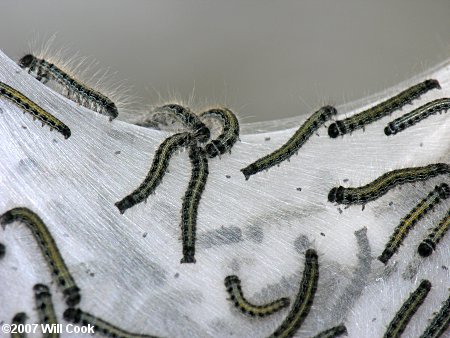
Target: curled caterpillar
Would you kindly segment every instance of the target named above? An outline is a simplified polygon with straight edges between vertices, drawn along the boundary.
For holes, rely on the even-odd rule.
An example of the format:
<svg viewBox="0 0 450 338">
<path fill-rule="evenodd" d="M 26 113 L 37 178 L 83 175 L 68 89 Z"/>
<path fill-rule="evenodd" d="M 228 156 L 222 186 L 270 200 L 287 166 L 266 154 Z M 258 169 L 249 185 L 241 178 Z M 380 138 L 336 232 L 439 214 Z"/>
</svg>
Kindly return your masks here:
<svg viewBox="0 0 450 338">
<path fill-rule="evenodd" d="M 440 99 L 434 100 L 396 119 L 391 122 L 385 127 L 384 131 L 387 136 L 396 134 L 404 130 L 409 127 L 414 125 L 425 119 L 431 115 L 435 114 L 441 111 L 447 111 L 450 107 L 450 98 L 442 98 Z"/>
<path fill-rule="evenodd" d="M 150 171 L 144 180 L 137 189 L 136 189 L 130 194 L 118 202 L 114 203 L 122 215 L 128 208 L 130 208 L 147 199 L 155 190 L 160 183 L 167 170 L 170 159 L 175 152 L 181 148 L 189 146 L 193 142 L 192 134 L 185 132 L 183 133 L 179 133 L 167 138 L 158 148 L 154 157 Z"/>
<path fill-rule="evenodd" d="M 210 137 L 210 131 L 208 127 L 200 120 L 200 118 L 189 109 L 178 104 L 168 104 L 156 108 L 154 111 L 155 114 L 160 113 L 168 113 L 172 114 L 185 126 L 190 129 L 193 133 L 194 138 L 200 142 L 206 142 Z"/>
<path fill-rule="evenodd" d="M 244 296 L 241 287 L 241 282 L 239 278 L 235 275 L 231 275 L 226 277 L 224 283 L 231 300 L 237 308 L 239 308 L 242 312 L 250 315 L 251 316 L 256 316 L 263 317 L 274 313 L 288 306 L 289 306 L 290 302 L 289 298 L 281 298 L 269 303 L 262 305 L 255 305 L 249 302 Z"/>
<path fill-rule="evenodd" d="M 445 182 L 438 186 L 423 199 L 404 217 L 396 228 L 393 234 L 387 244 L 382 254 L 377 258 L 385 264 L 392 257 L 397 250 L 408 233 L 421 218 L 425 216 L 427 212 L 432 210 L 440 201 L 447 199 L 450 195 L 450 187 Z"/>
<path fill-rule="evenodd" d="M 433 79 L 430 79 L 413 86 L 403 91 L 397 95 L 381 103 L 362 112 L 343 120 L 339 120 L 329 126 L 328 133 L 331 138 L 336 138 L 337 136 L 346 134 L 363 127 L 380 119 L 396 110 L 401 108 L 415 99 L 416 99 L 430 90 L 435 89 L 441 89 L 440 85 L 438 81 Z"/>
<path fill-rule="evenodd" d="M 35 239 L 38 244 L 50 270 L 52 275 L 59 286 L 61 288 L 66 299 L 66 305 L 73 306 L 79 303 L 81 298 L 79 291 L 80 291 L 68 269 L 57 247 L 55 242 L 48 229 L 40 217 L 32 211 L 26 208 L 19 207 L 10 210 L 0 216 L 0 224 L 4 227 L 8 224 L 17 221 L 21 222 L 27 226 L 32 233 Z"/>
<path fill-rule="evenodd" d="M 118 111 L 116 106 L 113 101 L 106 96 L 82 83 L 64 71 L 59 66 L 39 58 L 31 54 L 27 54 L 20 59 L 18 63 L 21 68 L 26 69 L 38 80 L 46 84 L 50 80 L 55 81 L 65 89 L 64 95 L 69 99 L 89 109 L 91 109 L 101 114 L 109 116 L 110 121 L 118 116 Z"/>
<path fill-rule="evenodd" d="M 345 188 L 341 186 L 332 188 L 328 195 L 329 202 L 335 202 L 339 204 L 345 204 L 349 205 L 356 204 L 365 204 L 378 198 L 384 195 L 391 189 L 399 185 L 420 181 L 424 181 L 439 175 L 450 174 L 450 166 L 445 163 L 438 163 L 436 164 L 432 164 L 422 167 L 416 167 L 393 170 L 384 174 L 368 184 L 357 188 Z"/>
<path fill-rule="evenodd" d="M 237 118 L 235 114 L 230 110 L 226 108 L 214 108 L 216 109 L 211 109 L 204 112 L 200 115 L 203 118 L 213 117 L 218 119 L 222 121 L 223 125 L 223 130 L 221 134 L 215 139 L 209 142 L 205 147 L 207 153 L 209 158 L 213 158 L 226 152 L 231 152 L 231 149 L 236 142 L 239 138 L 239 123 Z"/>
<path fill-rule="evenodd" d="M 273 152 L 257 160 L 241 170 L 247 180 L 253 175 L 264 170 L 266 170 L 288 159 L 299 150 L 310 137 L 317 130 L 337 112 L 335 108 L 331 106 L 326 106 L 321 108 L 310 116 L 303 124 L 285 144 Z"/>
<path fill-rule="evenodd" d="M 71 136 L 71 132 L 68 126 L 52 115 L 39 106 L 24 95 L 15 89 L 0 81 L 0 96 L 4 97 L 13 103 L 26 112 L 30 113 L 34 119 L 38 119 L 43 125 L 45 124 L 49 126 L 51 130 L 55 129 L 63 135 L 66 139 Z"/>
</svg>

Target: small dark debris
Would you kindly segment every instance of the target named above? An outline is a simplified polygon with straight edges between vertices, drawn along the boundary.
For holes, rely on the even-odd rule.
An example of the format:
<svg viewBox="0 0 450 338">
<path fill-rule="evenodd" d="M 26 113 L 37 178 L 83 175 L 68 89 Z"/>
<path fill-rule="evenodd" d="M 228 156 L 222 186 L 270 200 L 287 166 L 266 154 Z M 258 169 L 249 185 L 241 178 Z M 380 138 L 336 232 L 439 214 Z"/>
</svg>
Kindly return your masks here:
<svg viewBox="0 0 450 338">
<path fill-rule="evenodd" d="M 372 318 L 372 322 L 375 322 L 376 320 L 376 318 Z"/>
<path fill-rule="evenodd" d="M 27 129 L 27 127 L 23 125 L 22 126 L 23 129 Z"/>
<path fill-rule="evenodd" d="M 442 269 L 447 271 L 448 269 L 448 267 L 444 265 L 442 265 Z"/>
<path fill-rule="evenodd" d="M 302 188 L 301 187 L 297 187 L 296 190 L 298 191 L 302 191 Z"/>
<path fill-rule="evenodd" d="M 179 272 L 175 273 L 174 278 L 178 278 L 179 277 L 179 273 L 177 273 Z"/>
<path fill-rule="evenodd" d="M 117 155 L 121 153 L 122 152 L 119 150 L 114 153 Z"/>
<path fill-rule="evenodd" d="M 57 143 L 59 142 L 55 139 L 54 138 L 52 142 L 56 144 Z"/>
<path fill-rule="evenodd" d="M 393 206 L 393 202 L 391 202 L 393 201 L 389 202 L 389 206 Z"/>
<path fill-rule="evenodd" d="M 231 178 L 231 175 L 227 175 L 225 176 L 227 179 Z"/>
<path fill-rule="evenodd" d="M 146 231 L 145 234 L 144 232 L 142 236 L 144 237 L 142 238 L 146 238 L 148 234 Z"/>
<path fill-rule="evenodd" d="M 420 146 L 421 147 L 423 147 L 423 143 L 421 141 Z"/>
<path fill-rule="evenodd" d="M 339 213 L 342 214 L 343 213 L 342 209 L 338 207 L 339 208 L 337 208 Z"/>
<path fill-rule="evenodd" d="M 271 138 L 270 137 L 266 137 L 265 140 L 266 141 L 270 141 Z"/>
<path fill-rule="evenodd" d="M 322 232 L 319 234 L 324 237 L 325 237 L 325 234 Z"/>
<path fill-rule="evenodd" d="M 90 275 L 92 277 L 96 276 L 95 275 L 95 273 L 91 272 Z"/>
<path fill-rule="evenodd" d="M 349 181 L 349 180 L 350 179 L 346 178 L 342 181 L 345 183 Z"/>
</svg>

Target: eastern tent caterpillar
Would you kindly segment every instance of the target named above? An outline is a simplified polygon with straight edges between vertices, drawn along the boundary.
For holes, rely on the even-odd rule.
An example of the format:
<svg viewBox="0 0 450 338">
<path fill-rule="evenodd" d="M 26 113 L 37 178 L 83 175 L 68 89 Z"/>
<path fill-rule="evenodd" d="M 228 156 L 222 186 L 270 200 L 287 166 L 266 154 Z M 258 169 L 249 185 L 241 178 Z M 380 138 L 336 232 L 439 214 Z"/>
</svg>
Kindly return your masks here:
<svg viewBox="0 0 450 338">
<path fill-rule="evenodd" d="M 420 306 L 424 301 L 428 294 L 431 288 L 431 283 L 427 280 L 422 280 L 418 287 L 409 297 L 403 304 L 389 325 L 386 332 L 383 337 L 386 338 L 397 338 L 401 336 L 407 325 Z"/>
<path fill-rule="evenodd" d="M 237 308 L 239 308 L 244 314 L 248 314 L 251 316 L 256 316 L 263 317 L 274 313 L 288 306 L 289 306 L 290 302 L 289 298 L 281 298 L 266 304 L 262 305 L 255 305 L 249 302 L 244 296 L 241 287 L 241 282 L 237 275 L 231 275 L 226 277 L 224 283 L 231 300 Z"/>
<path fill-rule="evenodd" d="M 299 150 L 311 136 L 316 131 L 337 112 L 335 108 L 331 106 L 324 106 L 310 116 L 303 124 L 286 143 L 272 153 L 261 158 L 242 169 L 241 170 L 247 180 L 253 175 L 261 171 L 266 170 L 276 165 L 289 158 Z"/>
<path fill-rule="evenodd" d="M 147 199 L 154 191 L 161 182 L 163 177 L 165 174 L 168 167 L 171 156 L 180 148 L 188 146 L 193 141 L 191 133 L 183 132 L 185 133 L 179 133 L 169 137 L 160 145 L 155 154 L 150 171 L 144 180 L 137 189 L 120 201 L 115 203 L 121 214 L 122 214 L 129 208 Z"/>
<path fill-rule="evenodd" d="M 437 186 L 410 211 L 401 221 L 390 238 L 382 254 L 377 258 L 385 264 L 393 256 L 400 246 L 402 242 L 409 232 L 422 217 L 424 217 L 427 212 L 432 210 L 439 202 L 449 197 L 450 195 L 450 187 L 445 183 L 440 184 L 442 185 Z"/>
<path fill-rule="evenodd" d="M 169 104 L 158 107 L 154 110 L 154 113 L 170 113 L 174 114 L 179 121 L 184 125 L 193 131 L 194 137 L 200 142 L 206 142 L 210 137 L 210 131 L 197 115 L 193 113 L 190 109 L 182 106 L 178 104 Z"/>
<path fill-rule="evenodd" d="M 62 122 L 39 106 L 24 95 L 15 89 L 0 81 L 0 96 L 4 97 L 16 105 L 20 108 L 32 115 L 33 119 L 37 119 L 41 121 L 42 125 L 46 124 L 50 127 L 50 131 L 54 129 L 61 133 L 66 139 L 71 136 L 71 132 L 68 126 L 67 126 Z"/>
<path fill-rule="evenodd" d="M 439 223 L 420 244 L 418 248 L 418 252 L 422 257 L 426 257 L 430 256 L 435 249 L 440 240 L 442 239 L 450 227 L 450 208 L 446 215 Z"/>
<path fill-rule="evenodd" d="M 47 60 L 38 58 L 31 54 L 27 54 L 19 60 L 18 64 L 21 68 L 28 69 L 28 73 L 32 74 L 36 79 L 46 84 L 49 80 L 53 80 L 65 89 L 63 93 L 67 98 L 89 109 L 91 109 L 101 114 L 109 116 L 110 121 L 118 116 L 118 111 L 116 106 L 113 101 L 101 93 L 89 87 L 64 71 L 59 66 L 49 62 Z"/>
<path fill-rule="evenodd" d="M 60 253 L 53 238 L 44 223 L 39 216 L 27 208 L 20 207 L 9 210 L 0 217 L 0 223 L 4 229 L 6 225 L 19 220 L 29 228 L 38 244 L 52 274 L 57 283 L 62 290 L 66 300 L 66 305 L 73 306 L 79 303 L 81 298 L 79 290 Z"/>
<path fill-rule="evenodd" d="M 204 112 L 200 115 L 203 118 L 215 117 L 221 120 L 223 124 L 223 129 L 221 134 L 215 139 L 209 142 L 205 147 L 207 153 L 209 158 L 213 158 L 226 152 L 231 152 L 231 149 L 236 142 L 239 138 L 239 124 L 238 120 L 236 116 L 230 109 L 224 108 L 214 108 L 216 109 L 211 109 Z"/>
<path fill-rule="evenodd" d="M 293 337 L 298 329 L 302 324 L 310 310 L 313 302 L 318 282 L 319 274 L 318 256 L 315 250 L 311 249 L 307 249 L 305 256 L 305 265 L 299 291 L 296 297 L 294 304 L 286 317 L 281 324 L 271 336 L 271 338 L 280 337 L 284 338 Z"/>
<path fill-rule="evenodd" d="M 432 79 L 430 80 L 426 80 L 407 89 L 395 96 L 379 104 L 353 116 L 342 120 L 339 120 L 329 126 L 328 131 L 328 135 L 332 138 L 349 133 L 357 129 L 363 128 L 366 125 L 372 123 L 397 110 L 416 99 L 427 92 L 432 89 L 440 89 L 440 83 L 436 80 Z"/>
<path fill-rule="evenodd" d="M 391 122 L 385 127 L 384 131 L 387 136 L 396 134 L 417 123 L 438 112 L 443 111 L 447 111 L 450 107 L 450 98 L 440 98 L 427 103 L 424 105 L 396 119 Z"/>
<path fill-rule="evenodd" d="M 26 333 L 19 333 L 18 326 L 19 325 L 24 325 L 26 321 L 27 317 L 27 315 L 23 312 L 19 312 L 21 313 L 18 313 L 13 317 L 11 325 L 15 325 L 15 329 L 14 333 L 11 333 L 11 338 L 25 338 L 27 337 Z"/>
<path fill-rule="evenodd" d="M 46 285 L 40 284 L 36 284 L 33 288 L 35 296 L 35 301 L 39 319 L 41 325 L 56 326 L 58 323 L 54 309 L 51 295 L 49 289 Z M 53 329 L 54 333 L 44 333 L 43 338 L 57 338 L 60 336 L 56 331 L 58 330 Z"/>
<path fill-rule="evenodd" d="M 368 184 L 357 188 L 345 188 L 341 186 L 332 188 L 328 195 L 329 202 L 335 202 L 339 204 L 345 204 L 349 205 L 354 204 L 365 204 L 378 198 L 384 195 L 391 189 L 399 185 L 420 181 L 424 181 L 439 175 L 446 174 L 450 174 L 450 166 L 445 163 L 439 163 L 435 164 L 431 164 L 423 167 L 416 167 L 393 170 L 384 174 Z"/>
<path fill-rule="evenodd" d="M 347 330 L 344 324 L 340 324 L 340 325 L 333 327 L 327 330 L 323 331 L 312 338 L 334 338 L 342 335 L 344 334 L 348 335 Z"/>
<path fill-rule="evenodd" d="M 2 243 L 0 243 L 0 258 L 1 260 L 4 256 L 6 251 L 6 248 L 4 244 Z"/>
<path fill-rule="evenodd" d="M 191 178 L 182 203 L 182 232 L 183 258 L 181 259 L 181 263 L 195 263 L 195 250 L 196 228 L 198 208 L 207 180 L 209 172 L 208 167 L 208 161 L 206 152 L 201 148 L 194 145 L 190 147 L 189 156 L 191 162 L 192 168 Z"/>
<path fill-rule="evenodd" d="M 131 333 L 124 330 L 107 322 L 100 318 L 94 316 L 77 308 L 67 308 L 63 314 L 64 320 L 83 326 L 93 325 L 95 333 L 101 334 L 106 337 L 115 338 L 157 338 L 156 336 Z"/>
<path fill-rule="evenodd" d="M 443 335 L 448 330 L 450 323 L 450 295 L 442 306 L 438 313 L 434 316 L 431 322 L 424 332 L 419 338 L 437 338 Z"/>
</svg>

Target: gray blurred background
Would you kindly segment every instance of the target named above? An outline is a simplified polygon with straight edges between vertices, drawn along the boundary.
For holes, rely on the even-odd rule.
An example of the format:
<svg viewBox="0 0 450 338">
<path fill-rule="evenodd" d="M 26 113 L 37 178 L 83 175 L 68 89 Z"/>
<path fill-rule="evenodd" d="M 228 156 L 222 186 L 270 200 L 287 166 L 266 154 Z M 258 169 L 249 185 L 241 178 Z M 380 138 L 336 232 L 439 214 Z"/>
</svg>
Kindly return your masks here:
<svg viewBox="0 0 450 338">
<path fill-rule="evenodd" d="M 119 79 L 127 79 L 142 103 L 149 105 L 174 96 L 187 100 L 194 93 L 196 104 L 226 104 L 235 109 L 243 122 L 268 120 L 299 115 L 326 103 L 337 105 L 375 93 L 410 77 L 448 58 L 450 49 L 450 0 L 417 1 L 413 0 L 383 1 L 344 0 L 314 1 L 203 1 L 91 0 L 87 1 L 35 0 L 2 0 L 0 15 L 0 47 L 12 59 L 17 59 L 27 51 L 28 42 L 38 37 L 43 41 L 54 33 L 58 33 L 55 47 L 68 46 L 71 50 L 99 61 L 103 68 L 117 71 Z"/>
</svg>

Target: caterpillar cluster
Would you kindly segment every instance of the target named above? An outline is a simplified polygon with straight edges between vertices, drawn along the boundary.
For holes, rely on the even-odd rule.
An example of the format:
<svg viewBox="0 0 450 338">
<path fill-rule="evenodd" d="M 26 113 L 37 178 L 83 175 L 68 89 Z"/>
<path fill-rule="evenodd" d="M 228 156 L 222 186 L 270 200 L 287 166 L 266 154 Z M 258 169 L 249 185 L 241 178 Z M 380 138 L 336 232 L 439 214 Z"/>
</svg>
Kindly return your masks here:
<svg viewBox="0 0 450 338">
<path fill-rule="evenodd" d="M 121 214 L 130 208 L 145 201 L 156 191 L 168 169 L 171 158 L 180 150 L 188 149 L 191 166 L 191 177 L 182 201 L 181 220 L 183 263 L 196 263 L 195 247 L 198 211 L 209 173 L 208 160 L 228 154 L 239 139 L 239 122 L 233 111 L 224 107 L 209 109 L 199 114 L 182 105 L 173 103 L 157 107 L 153 113 L 174 116 L 183 126 L 183 131 L 171 135 L 161 143 L 155 153 L 149 172 L 139 186 L 115 204 Z M 5 212 L 0 218 L 0 224 L 4 226 L 17 221 L 26 225 L 33 235 L 47 264 L 51 274 L 64 296 L 67 308 L 63 315 L 65 320 L 81 325 L 92 324 L 99 333 L 109 337 L 155 337 L 126 331 L 77 307 L 81 300 L 81 292 L 64 261 L 48 228 L 39 216 L 28 208 L 18 207 Z M 226 289 L 235 306 L 252 317 L 263 317 L 291 306 L 287 315 L 270 337 L 290 337 L 294 336 L 311 311 L 317 288 L 319 276 L 319 259 L 316 250 L 308 249 L 305 254 L 305 265 L 298 292 L 292 305 L 289 298 L 281 298 L 264 305 L 255 305 L 244 297 L 239 278 L 233 275 L 225 278 Z M 19 66 L 44 83 L 52 81 L 64 88 L 63 94 L 79 104 L 108 116 L 112 120 L 118 116 L 119 110 L 112 99 L 87 85 L 56 64 L 32 54 L 28 54 L 20 59 Z M 400 169 L 387 172 L 368 184 L 357 188 L 333 187 L 328 194 L 328 201 L 346 205 L 365 204 L 379 198 L 398 185 L 428 180 L 439 175 L 450 175 L 450 166 L 446 163 L 436 163 L 425 166 Z M 385 117 L 433 89 L 440 89 L 439 81 L 428 79 L 369 109 L 346 119 L 336 121 L 328 127 L 328 135 L 332 138 L 352 132 Z M 311 115 L 280 148 L 241 169 L 245 179 L 279 164 L 298 152 L 317 131 L 338 113 L 333 106 L 324 106 Z M 395 254 L 410 229 L 432 208 L 450 195 L 448 184 L 442 183 L 416 205 L 395 230 L 379 259 L 385 264 Z M 16 89 L 0 81 L 0 97 L 4 98 L 46 125 L 62 134 L 67 139 L 72 135 L 69 127 Z M 431 283 L 424 279 L 402 306 L 388 326 L 385 337 L 399 337 L 431 289 Z M 386 135 L 393 135 L 440 111 L 448 111 L 450 99 L 442 98 L 428 103 L 389 123 L 384 130 Z M 41 323 L 56 324 L 57 318 L 52 303 L 52 297 L 46 285 L 38 284 L 34 286 L 36 306 Z M 418 247 L 418 253 L 424 257 L 429 256 L 450 227 L 450 210 Z M 447 330 L 449 321 L 449 302 L 448 299 L 424 333 L 423 337 L 434 336 Z M 316 337 L 335 337 L 347 333 L 346 325 L 340 324 L 316 334 Z M 212 140 L 208 123 L 213 118 L 222 124 L 222 132 Z M 18 313 L 13 319 L 13 323 L 25 323 L 26 313 Z M 4 254 L 4 245 L 0 243 L 0 259 Z"/>
</svg>

